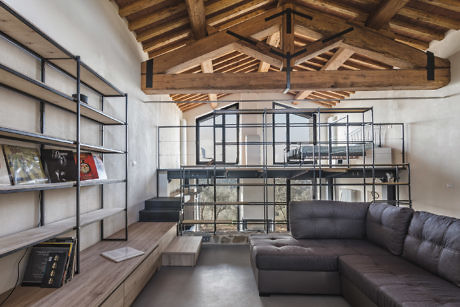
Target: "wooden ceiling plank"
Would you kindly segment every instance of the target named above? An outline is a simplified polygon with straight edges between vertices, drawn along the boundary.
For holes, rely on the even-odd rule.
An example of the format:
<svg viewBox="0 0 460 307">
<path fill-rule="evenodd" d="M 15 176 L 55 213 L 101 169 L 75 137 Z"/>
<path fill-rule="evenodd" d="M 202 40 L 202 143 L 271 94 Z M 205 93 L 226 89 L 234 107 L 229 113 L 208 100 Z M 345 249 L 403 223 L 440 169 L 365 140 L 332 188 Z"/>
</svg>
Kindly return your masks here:
<svg viewBox="0 0 460 307">
<path fill-rule="evenodd" d="M 342 46 L 342 38 L 338 37 L 338 38 L 333 39 L 326 42 L 319 40 L 313 43 L 309 44 L 306 48 L 306 52 L 303 53 L 293 58 L 293 64 L 294 66 L 302 63 L 306 61 L 314 58 L 324 53 L 325 52 L 338 47 Z"/>
<path fill-rule="evenodd" d="M 142 42 L 147 40 L 164 34 L 168 32 L 187 25 L 189 22 L 188 16 L 184 18 L 181 18 L 177 19 L 172 22 L 167 23 L 141 32 L 136 35 L 136 38 L 138 42 Z"/>
<path fill-rule="evenodd" d="M 429 48 L 429 42 L 419 40 L 402 35 L 398 34 L 396 34 L 395 39 L 397 41 L 406 44 L 410 46 L 421 50 L 425 50 Z"/>
<path fill-rule="evenodd" d="M 137 0 L 119 9 L 119 14 L 121 17 L 125 17 L 136 13 L 167 1 L 169 0 Z"/>
<path fill-rule="evenodd" d="M 154 67 L 155 72 L 160 73 L 177 73 L 193 66 L 197 65 L 206 60 L 215 58 L 234 50 L 232 44 L 239 39 L 224 32 L 217 32 L 193 43 L 186 47 L 163 55 L 156 59 Z M 267 11 L 266 13 L 231 28 L 232 31 L 243 36 L 252 36 L 256 39 L 258 34 L 265 37 L 274 33 L 278 30 L 278 24 L 279 20 L 275 19 L 266 22 L 265 18 L 281 11 L 282 10 L 278 8 Z M 145 61 L 143 64 L 143 73 L 145 73 Z"/>
<path fill-rule="evenodd" d="M 440 7 L 444 9 L 460 13 L 460 1 L 458 0 L 418 0 L 418 2 L 420 2 L 436 6 Z"/>
<path fill-rule="evenodd" d="M 240 41 L 233 44 L 235 49 L 235 50 L 242 53 L 250 56 L 254 58 L 268 63 L 274 66 L 281 66 L 283 62 L 284 58 L 272 52 L 271 53 L 271 49 L 278 49 L 267 44 L 259 41 L 256 45 L 250 44 L 244 41 Z"/>
<path fill-rule="evenodd" d="M 231 20 L 227 22 L 221 23 L 215 26 L 216 30 L 220 31 L 225 30 L 232 27 L 265 13 L 266 9 L 264 8 L 260 8 L 249 13 L 245 14 L 240 17 Z"/>
<path fill-rule="evenodd" d="M 458 19 L 454 19 L 434 14 L 433 13 L 415 9 L 410 7 L 403 7 L 397 14 L 420 22 L 429 24 L 449 29 L 453 29 L 457 30 L 460 29 L 460 15 Z"/>
<path fill-rule="evenodd" d="M 187 10 L 193 34 L 196 40 L 198 40 L 206 36 L 206 24 L 205 11 L 204 0 L 185 0 Z"/>
<path fill-rule="evenodd" d="M 395 32 L 411 37 L 422 39 L 427 41 L 438 40 L 442 40 L 444 37 L 444 33 L 434 30 L 430 29 L 430 28 L 417 25 L 400 20 L 394 19 L 389 22 L 389 27 Z"/>
<path fill-rule="evenodd" d="M 187 38 L 191 36 L 189 35 L 191 34 L 189 29 L 186 29 L 179 31 L 173 36 L 166 37 L 160 38 L 153 40 L 144 42 L 143 45 L 143 49 L 146 53 L 147 52 L 157 49 Z"/>
<path fill-rule="evenodd" d="M 348 19 L 356 19 L 364 14 L 357 9 L 350 6 L 345 5 L 341 5 L 341 4 L 334 1 L 324 0 L 300 0 L 296 2 L 318 9 L 322 9 L 329 12 L 333 12 Z"/>
<path fill-rule="evenodd" d="M 153 58 L 181 48 L 184 47 L 194 41 L 191 39 L 185 39 L 187 40 L 182 40 L 172 44 L 168 45 L 163 48 L 161 48 L 148 52 L 149 58 Z"/>
<path fill-rule="evenodd" d="M 151 13 L 146 16 L 136 19 L 128 23 L 128 26 L 131 31 L 134 31 L 140 29 L 149 25 L 166 19 L 172 16 L 180 14 L 186 11 L 186 7 L 185 2 L 183 4 L 182 2 L 178 4 L 161 10 L 159 10 Z"/>
<path fill-rule="evenodd" d="M 353 51 L 343 48 L 339 48 L 331 58 L 321 69 L 322 70 L 336 70 L 341 66 L 353 55 Z M 296 99 L 302 99 L 310 95 L 312 91 L 302 91 L 304 92 L 300 92 L 296 95 Z"/>
<path fill-rule="evenodd" d="M 421 89 L 425 90 L 441 88 L 450 82 L 450 68 L 434 68 L 435 80 L 427 80 L 426 68 L 417 68 L 419 69 L 379 70 L 356 71 L 342 70 L 337 71 L 291 72 L 291 90 L 297 91 L 318 90 L 316 91 L 343 90 L 416 90 Z M 257 72 L 248 74 L 240 73 L 189 74 L 158 74 L 154 76 L 152 88 L 145 88 L 145 74 L 142 78 L 142 90 L 147 94 L 208 93 L 281 92 L 285 90 L 286 76 L 285 72 L 276 72 L 262 73 Z"/>
<path fill-rule="evenodd" d="M 370 27 L 375 29 L 379 29 L 388 24 L 388 22 L 411 0 L 383 0 L 378 7 L 368 18 L 365 24 Z"/>
<path fill-rule="evenodd" d="M 275 33 L 268 37 L 266 43 L 271 46 L 276 47 L 278 47 L 280 42 L 280 32 L 275 32 Z M 268 72 L 270 68 L 271 65 L 269 63 L 262 61 L 261 62 L 259 65 L 258 71 L 261 72 Z"/>
<path fill-rule="evenodd" d="M 247 13 L 260 7 L 272 2 L 272 0 L 254 0 L 247 3 L 242 4 L 230 10 L 211 17 L 207 19 L 207 23 L 212 26 L 222 23 Z"/>
</svg>

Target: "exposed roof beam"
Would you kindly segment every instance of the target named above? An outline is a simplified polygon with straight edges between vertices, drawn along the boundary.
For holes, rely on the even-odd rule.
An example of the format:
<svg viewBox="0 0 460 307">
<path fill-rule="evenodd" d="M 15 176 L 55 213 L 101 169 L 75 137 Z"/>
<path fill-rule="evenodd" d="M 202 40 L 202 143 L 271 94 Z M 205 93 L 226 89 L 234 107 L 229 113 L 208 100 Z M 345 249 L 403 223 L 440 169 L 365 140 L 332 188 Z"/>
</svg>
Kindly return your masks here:
<svg viewBox="0 0 460 307">
<path fill-rule="evenodd" d="M 296 20 L 299 24 L 311 30 L 322 34 L 328 36 L 336 34 L 353 27 L 353 31 L 342 35 L 344 45 L 353 50 L 375 60 L 394 66 L 401 68 L 426 67 L 426 54 L 422 51 L 407 45 L 397 42 L 391 38 L 385 36 L 374 30 L 345 22 L 337 18 L 313 10 L 301 8 L 295 8 L 315 18 L 308 20 L 304 18 Z M 445 67 L 449 66 L 448 60 L 442 59 L 436 57 L 435 62 L 436 67 Z"/>
<path fill-rule="evenodd" d="M 137 19 L 133 20 L 133 21 L 128 23 L 128 26 L 131 31 L 134 31 L 147 26 L 156 22 L 164 20 L 174 15 L 180 14 L 186 10 L 186 5 L 182 2 L 174 6 L 168 7 L 164 9 L 153 12 L 144 17 Z"/>
<path fill-rule="evenodd" d="M 206 36 L 206 26 L 205 13 L 204 0 L 185 0 L 188 14 L 190 21 L 192 32 L 194 36 L 197 40 L 202 38 Z"/>
<path fill-rule="evenodd" d="M 435 79 L 431 81 L 427 80 L 427 70 L 423 68 L 407 70 L 378 70 L 356 71 L 341 70 L 337 71 L 318 71 L 314 72 L 302 71 L 291 72 L 291 91 L 317 90 L 321 91 L 338 90 L 419 90 L 436 89 L 447 85 L 450 80 L 450 68 L 438 68 L 434 69 Z M 274 72 L 262 73 L 256 72 L 254 73 L 230 73 L 198 74 L 158 74 L 153 76 L 153 88 L 146 88 L 145 83 L 146 75 L 142 75 L 142 89 L 147 94 L 201 93 L 273 92 L 284 92 L 286 83 L 286 72 Z"/>
<path fill-rule="evenodd" d="M 271 0 L 254 0 L 240 5 L 239 5 L 229 11 L 224 12 L 207 19 L 207 23 L 212 26 L 222 23 L 251 11 L 256 9 L 269 3 L 273 1 Z"/>
<path fill-rule="evenodd" d="M 119 13 L 121 17 L 125 17 L 136 13 L 145 9 L 147 9 L 155 5 L 168 1 L 169 0 L 137 0 L 119 9 Z"/>
<path fill-rule="evenodd" d="M 339 48 L 326 64 L 320 69 L 323 70 L 336 70 L 341 66 L 353 55 L 353 51 L 350 50 L 345 48 Z M 313 91 L 305 91 L 301 92 L 296 95 L 296 99 L 303 99 L 309 96 L 312 92 Z"/>
<path fill-rule="evenodd" d="M 414 36 L 427 41 L 438 40 L 442 40 L 444 37 L 444 32 L 437 31 L 430 28 L 412 24 L 398 19 L 394 19 L 389 22 L 389 26 L 393 31 L 410 36 Z"/>
<path fill-rule="evenodd" d="M 404 16 L 421 22 L 449 29 L 456 29 L 454 30 L 460 29 L 460 18 L 456 19 L 450 18 L 443 16 L 420 10 L 409 7 L 403 7 L 398 13 L 398 15 Z M 460 0 L 458 5 L 460 6 Z"/>
<path fill-rule="evenodd" d="M 259 41 L 256 45 L 248 43 L 244 41 L 240 41 L 234 43 L 235 50 L 250 56 L 254 58 L 268 63 L 271 65 L 279 67 L 283 64 L 283 57 L 272 52 L 270 48 L 277 49 L 276 47 L 271 47 L 267 44 Z"/>
<path fill-rule="evenodd" d="M 239 41 L 239 39 L 224 32 L 216 32 L 185 47 L 175 51 L 160 56 L 155 59 L 154 71 L 157 73 L 176 73 L 184 70 L 190 67 L 197 65 L 206 60 L 216 58 L 233 50 L 233 43 Z M 276 8 L 245 22 L 239 24 L 229 29 L 232 31 L 246 37 L 251 36 L 256 39 L 261 39 L 267 37 L 275 32 L 279 31 L 279 19 L 273 19 L 265 22 L 265 18 L 280 12 L 281 8 Z"/>
<path fill-rule="evenodd" d="M 306 51 L 299 55 L 293 58 L 293 63 L 294 66 L 302 63 L 306 61 L 314 58 L 332 49 L 342 46 L 342 38 L 338 37 L 336 38 L 326 42 L 319 40 L 306 46 Z"/>
<path fill-rule="evenodd" d="M 460 13 L 460 1 L 456 0 L 417 0 L 420 2 L 436 6 L 449 10 L 454 11 Z"/>
<path fill-rule="evenodd" d="M 280 32 L 277 32 L 268 37 L 266 43 L 271 46 L 276 47 L 278 47 L 280 42 Z M 262 61 L 261 62 L 259 65 L 258 71 L 261 72 L 268 72 L 270 68 L 271 65 L 269 63 Z"/>
<path fill-rule="evenodd" d="M 378 7 L 368 18 L 365 24 L 370 27 L 375 29 L 379 29 L 386 25 L 398 12 L 402 8 L 411 0 L 383 0 Z"/>
<path fill-rule="evenodd" d="M 159 36 L 168 32 L 184 26 L 188 24 L 189 24 L 189 18 L 187 17 L 183 17 L 185 18 L 181 18 L 177 19 L 172 22 L 161 25 L 141 32 L 137 33 L 136 37 L 137 41 L 142 42 L 157 36 Z"/>
</svg>

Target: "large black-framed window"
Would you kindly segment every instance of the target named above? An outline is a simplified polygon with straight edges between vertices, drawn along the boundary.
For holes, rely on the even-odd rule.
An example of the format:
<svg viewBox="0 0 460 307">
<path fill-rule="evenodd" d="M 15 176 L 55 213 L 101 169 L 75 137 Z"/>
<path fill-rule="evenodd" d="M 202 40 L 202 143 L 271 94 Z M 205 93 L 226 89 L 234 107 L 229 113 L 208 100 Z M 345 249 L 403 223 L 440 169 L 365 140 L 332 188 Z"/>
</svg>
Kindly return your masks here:
<svg viewBox="0 0 460 307">
<path fill-rule="evenodd" d="M 196 164 L 210 164 L 214 163 L 219 164 L 236 164 L 240 161 L 238 156 L 239 149 L 239 114 L 216 114 L 210 113 L 196 119 Z M 236 103 L 226 107 L 222 110 L 238 110 L 240 106 Z M 215 134 L 215 144 L 214 141 L 214 132 Z M 214 155 L 214 149 L 215 151 L 215 158 Z"/>
<path fill-rule="evenodd" d="M 315 129 L 311 129 L 308 125 L 316 114 L 288 113 L 283 114 L 273 114 L 273 164 L 285 164 L 285 152 L 290 150 L 294 146 L 298 147 L 300 146 L 307 145 L 311 140 L 311 132 Z M 295 108 L 277 102 L 273 102 L 272 107 L 274 109 L 295 109 Z"/>
</svg>

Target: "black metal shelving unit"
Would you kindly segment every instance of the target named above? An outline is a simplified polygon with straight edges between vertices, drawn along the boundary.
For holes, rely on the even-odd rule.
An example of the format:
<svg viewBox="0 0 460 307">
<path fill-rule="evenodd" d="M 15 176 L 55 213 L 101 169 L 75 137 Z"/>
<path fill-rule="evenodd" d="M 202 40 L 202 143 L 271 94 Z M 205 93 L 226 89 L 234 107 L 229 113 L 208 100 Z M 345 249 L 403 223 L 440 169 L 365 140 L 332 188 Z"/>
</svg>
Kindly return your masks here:
<svg viewBox="0 0 460 307">
<path fill-rule="evenodd" d="M 33 99 L 40 104 L 40 132 L 34 133 L 0 126 L 0 139 L 5 139 L 36 144 L 40 145 L 40 151 L 47 146 L 72 149 L 79 156 L 82 151 L 97 153 L 102 155 L 113 154 L 124 156 L 124 179 L 93 180 L 81 181 L 79 163 L 77 167 L 77 180 L 72 182 L 4 186 L 0 186 L 0 194 L 17 193 L 35 191 L 39 192 L 40 221 L 38 227 L 0 237 L 0 258 L 5 256 L 70 231 L 74 230 L 77 241 L 76 258 L 76 272 L 80 273 L 80 231 L 82 227 L 100 221 L 101 240 L 128 240 L 128 218 L 127 214 L 128 198 L 128 95 L 117 88 L 87 65 L 81 61 L 80 57 L 71 53 L 0 0 L 0 36 L 7 41 L 37 60 L 40 65 L 40 80 L 35 79 L 5 65 L 0 64 L 0 86 Z M 45 199 L 44 191 L 55 189 L 74 189 L 76 197 L 75 216 L 55 222 L 45 224 Z M 76 123 L 76 134 L 74 139 L 67 139 L 50 136 L 45 134 L 45 106 L 49 106 L 69 112 L 75 115 Z M 45 83 L 47 67 L 51 67 L 75 82 L 76 98 L 64 93 Z M 84 213 L 80 212 L 80 202 L 81 188 L 89 186 L 101 186 L 100 209 Z M 116 208 L 105 208 L 104 203 L 104 188 L 105 184 L 124 184 L 125 188 L 124 207 Z M 117 239 L 108 239 L 104 237 L 104 219 L 121 213 L 124 212 L 124 221 L 125 237 Z M 125 134 L 124 143 L 125 149 L 114 149 L 104 146 L 104 131 L 106 126 L 123 126 Z M 85 144 L 81 140 L 82 123 L 80 118 L 85 118 L 97 124 L 101 132 L 100 145 Z M 125 119 L 121 120 L 104 112 L 104 105 L 107 97 L 120 98 L 125 106 L 124 111 Z M 101 98 L 101 110 L 91 106 L 81 101 L 81 92 L 82 86 Z"/>
</svg>

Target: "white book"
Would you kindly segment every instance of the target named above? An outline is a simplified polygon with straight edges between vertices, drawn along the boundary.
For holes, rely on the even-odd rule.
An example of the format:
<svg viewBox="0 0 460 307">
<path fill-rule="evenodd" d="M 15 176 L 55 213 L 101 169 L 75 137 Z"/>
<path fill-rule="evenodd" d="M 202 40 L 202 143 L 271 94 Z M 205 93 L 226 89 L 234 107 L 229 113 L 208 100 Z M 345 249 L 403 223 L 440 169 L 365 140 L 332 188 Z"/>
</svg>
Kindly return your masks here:
<svg viewBox="0 0 460 307">
<path fill-rule="evenodd" d="M 119 262 L 133 258 L 144 254 L 144 252 L 130 247 L 124 247 L 122 248 L 116 249 L 104 252 L 101 255 L 113 261 L 118 263 Z"/>
<path fill-rule="evenodd" d="M 94 154 L 93 153 L 93 158 L 95 163 L 98 175 L 98 179 L 102 179 L 104 180 L 108 179 L 104 165 L 102 159 L 98 156 Z"/>
<path fill-rule="evenodd" d="M 0 146 L 0 185 L 11 185 L 10 179 L 6 163 L 3 151 L 3 148 L 1 144 Z"/>
</svg>

